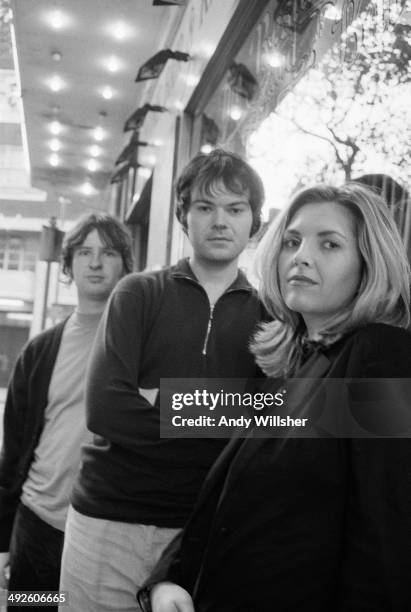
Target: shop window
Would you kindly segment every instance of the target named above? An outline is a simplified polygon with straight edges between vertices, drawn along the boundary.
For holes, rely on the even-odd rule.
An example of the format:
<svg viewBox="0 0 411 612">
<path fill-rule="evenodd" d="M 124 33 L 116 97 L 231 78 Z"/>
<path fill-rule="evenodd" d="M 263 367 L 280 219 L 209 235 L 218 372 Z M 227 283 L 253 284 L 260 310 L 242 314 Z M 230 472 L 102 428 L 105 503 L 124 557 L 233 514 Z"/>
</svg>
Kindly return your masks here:
<svg viewBox="0 0 411 612">
<path fill-rule="evenodd" d="M 287 203 L 292 192 L 306 185 L 321 181 L 336 184 L 361 177 L 384 195 L 406 242 L 411 240 L 411 207 L 407 188 L 411 183 L 410 115 L 411 83 L 408 75 L 411 58 L 411 0 L 345 0 L 334 4 L 323 2 L 306 3 L 299 0 L 272 0 L 265 8 L 258 22 L 231 63 L 224 78 L 197 114 L 201 146 L 205 151 L 215 146 L 224 146 L 245 156 L 261 175 L 266 189 L 266 221 Z"/>
</svg>

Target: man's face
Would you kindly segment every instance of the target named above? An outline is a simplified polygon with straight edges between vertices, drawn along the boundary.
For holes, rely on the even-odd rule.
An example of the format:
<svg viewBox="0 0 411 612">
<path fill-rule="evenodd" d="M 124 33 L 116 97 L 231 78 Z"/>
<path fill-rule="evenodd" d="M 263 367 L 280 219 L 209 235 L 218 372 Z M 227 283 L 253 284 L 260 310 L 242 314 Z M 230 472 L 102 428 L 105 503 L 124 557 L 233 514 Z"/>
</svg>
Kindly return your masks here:
<svg viewBox="0 0 411 612">
<path fill-rule="evenodd" d="M 122 257 L 118 251 L 104 245 L 100 238 L 98 231 L 94 229 L 87 236 L 81 246 L 77 247 L 74 251 L 72 263 L 72 276 L 77 288 L 79 298 L 97 301 L 105 301 L 109 296 L 113 288 L 124 273 Z"/>
<path fill-rule="evenodd" d="M 225 187 L 220 180 L 214 184 L 210 195 L 206 194 L 194 187 L 191 193 L 191 203 L 187 215 L 187 234 L 193 249 L 195 258 L 208 262 L 228 263 L 236 259 L 244 249 L 248 241 L 252 225 L 252 212 L 250 204 L 248 191 L 242 194 L 233 193 Z"/>
</svg>

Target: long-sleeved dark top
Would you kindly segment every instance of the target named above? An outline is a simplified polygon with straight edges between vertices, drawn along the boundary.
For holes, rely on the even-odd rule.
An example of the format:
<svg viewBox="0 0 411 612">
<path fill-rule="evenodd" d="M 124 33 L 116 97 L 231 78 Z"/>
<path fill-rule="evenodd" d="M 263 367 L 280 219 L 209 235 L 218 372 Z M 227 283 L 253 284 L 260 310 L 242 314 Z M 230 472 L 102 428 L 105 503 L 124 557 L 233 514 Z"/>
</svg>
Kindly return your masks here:
<svg viewBox="0 0 411 612">
<path fill-rule="evenodd" d="M 8 389 L 4 414 L 4 427 L 3 446 L 0 459 L 0 552 L 8 551 L 12 528 L 23 485 L 26 479 L 32 461 L 33 455 L 43 429 L 44 414 L 48 399 L 48 390 L 58 352 L 65 323 L 65 321 L 35 337 L 25 346 L 16 363 Z"/>
<path fill-rule="evenodd" d="M 257 325 L 263 317 L 263 309 L 255 291 L 240 271 L 235 281 L 217 301 L 212 311 L 205 291 L 193 274 L 186 259 L 172 268 L 151 273 L 132 274 L 120 281 L 111 297 L 98 331 L 91 358 L 86 396 L 87 425 L 96 434 L 94 444 L 85 447 L 81 471 L 73 495 L 73 505 L 80 513 L 105 519 L 156 525 L 166 527 L 181 527 L 187 519 L 206 473 L 227 441 L 214 439 L 191 440 L 160 438 L 158 396 L 154 406 L 140 393 L 139 389 L 159 389 L 161 378 L 243 378 L 257 376 L 257 368 L 247 347 Z"/>
</svg>

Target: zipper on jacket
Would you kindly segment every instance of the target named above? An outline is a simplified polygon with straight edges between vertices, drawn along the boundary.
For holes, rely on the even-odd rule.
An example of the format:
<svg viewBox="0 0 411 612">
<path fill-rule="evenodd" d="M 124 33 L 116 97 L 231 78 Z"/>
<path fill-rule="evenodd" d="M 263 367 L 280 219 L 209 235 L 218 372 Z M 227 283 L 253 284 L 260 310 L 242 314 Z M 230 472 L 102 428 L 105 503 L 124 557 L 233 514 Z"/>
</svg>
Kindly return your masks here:
<svg viewBox="0 0 411 612">
<path fill-rule="evenodd" d="M 213 313 L 215 305 L 215 304 L 210 305 L 210 313 L 207 328 L 206 334 L 203 347 L 202 354 L 204 357 L 207 353 L 207 348 L 208 340 L 210 335 L 213 319 Z"/>
</svg>

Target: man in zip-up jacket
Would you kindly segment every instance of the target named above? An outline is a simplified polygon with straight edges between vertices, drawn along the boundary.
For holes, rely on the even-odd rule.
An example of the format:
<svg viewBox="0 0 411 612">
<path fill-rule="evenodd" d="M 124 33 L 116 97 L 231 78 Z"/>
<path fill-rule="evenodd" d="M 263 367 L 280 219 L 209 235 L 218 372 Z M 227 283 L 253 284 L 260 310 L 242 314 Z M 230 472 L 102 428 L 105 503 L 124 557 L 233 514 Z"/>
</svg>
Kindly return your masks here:
<svg viewBox="0 0 411 612">
<path fill-rule="evenodd" d="M 121 281 L 111 297 L 96 339 L 88 374 L 87 402 L 87 421 L 89 429 L 96 434 L 93 443 L 84 447 L 82 466 L 74 491 L 68 519 L 60 589 L 70 592 L 70 609 L 84 612 L 112 610 L 136 610 L 136 593 L 165 547 L 187 520 L 207 471 L 226 443 L 220 439 L 178 439 L 160 438 L 159 389 L 161 378 L 244 378 L 257 376 L 255 363 L 248 349 L 250 338 L 264 315 L 256 293 L 238 267 L 238 259 L 249 239 L 259 228 L 263 193 L 261 180 L 252 168 L 238 156 L 221 150 L 197 155 L 184 170 L 177 183 L 177 216 L 192 246 L 192 256 L 165 270 L 131 275 Z"/>
</svg>

